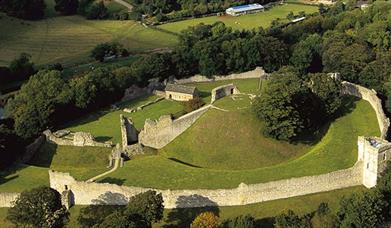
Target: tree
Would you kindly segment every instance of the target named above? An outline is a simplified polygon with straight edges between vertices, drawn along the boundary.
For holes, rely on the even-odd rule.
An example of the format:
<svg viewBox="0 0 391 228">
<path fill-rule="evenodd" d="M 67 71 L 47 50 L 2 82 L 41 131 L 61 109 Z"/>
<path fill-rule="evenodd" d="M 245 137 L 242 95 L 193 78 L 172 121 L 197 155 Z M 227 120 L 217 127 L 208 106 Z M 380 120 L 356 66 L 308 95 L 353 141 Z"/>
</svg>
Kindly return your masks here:
<svg viewBox="0 0 391 228">
<path fill-rule="evenodd" d="M 370 191 L 363 194 L 354 194 L 348 198 L 343 198 L 340 202 L 340 208 L 337 214 L 338 218 L 338 226 L 343 227 L 375 227 L 383 222 L 384 218 L 383 213 L 387 203 L 384 199 L 383 195 L 377 191 Z"/>
<path fill-rule="evenodd" d="M 195 97 L 195 98 L 190 100 L 183 103 L 185 113 L 189 113 L 193 111 L 198 109 L 204 105 L 206 103 L 199 97 Z"/>
<path fill-rule="evenodd" d="M 91 52 L 91 57 L 92 57 L 101 62 L 104 62 L 105 58 L 108 57 L 113 56 L 117 56 L 121 53 L 120 52 L 122 46 L 120 44 L 111 42 L 110 43 L 106 43 L 98 44 Z"/>
<path fill-rule="evenodd" d="M 228 228 L 254 228 L 256 227 L 255 220 L 252 216 L 248 215 L 243 216 L 243 215 L 240 216 L 229 220 L 224 222 L 223 227 Z"/>
<path fill-rule="evenodd" d="M 291 210 L 289 210 L 285 213 L 283 213 L 279 215 L 275 218 L 275 222 L 274 226 L 277 228 L 299 228 L 304 227 L 305 222 L 303 218 L 301 218 L 297 215 Z"/>
<path fill-rule="evenodd" d="M 52 125 L 54 120 L 55 120 L 54 115 L 57 105 L 65 104 L 68 101 L 69 97 L 67 85 L 61 77 L 60 72 L 43 70 L 32 76 L 28 82 L 21 87 L 20 91 L 15 96 L 14 98 L 9 100 L 5 108 L 7 114 L 15 120 L 15 131 L 17 135 L 26 139 L 35 136 Z"/>
<path fill-rule="evenodd" d="M 39 227 L 61 227 L 65 224 L 68 217 L 68 213 L 61 203 L 61 195 L 55 190 L 48 187 L 40 187 L 30 190 L 22 192 L 20 196 L 15 200 L 15 205 L 8 210 L 7 219 L 15 225 L 24 227 L 28 226 Z"/>
<path fill-rule="evenodd" d="M 13 124 L 11 120 L 12 119 L 8 119 L 1 122 L 5 122 L 0 124 L 0 169 L 2 169 L 3 170 L 14 162 L 15 162 L 17 158 L 21 155 L 24 150 L 24 144 L 22 139 L 16 135 L 14 131 L 13 130 Z"/>
<path fill-rule="evenodd" d="M 19 18 L 29 20 L 38 20 L 43 18 L 45 13 L 46 4 L 45 4 L 44 0 L 7 0 L 2 4 L 4 4 L 3 8 L 4 8 L 6 12 L 9 16 L 13 16 Z"/>
<path fill-rule="evenodd" d="M 108 17 L 108 10 L 106 6 L 104 5 L 103 1 L 100 1 L 96 3 L 92 3 L 86 8 L 85 13 L 87 19 L 104 19 Z"/>
<path fill-rule="evenodd" d="M 138 218 L 142 220 L 150 226 L 154 222 L 160 221 L 163 217 L 163 212 L 164 208 L 163 203 L 163 199 L 161 194 L 154 191 L 149 190 L 149 191 L 142 193 L 130 198 L 127 206 L 124 212 L 124 214 L 130 218 Z"/>
<path fill-rule="evenodd" d="M 215 213 L 209 212 L 204 212 L 200 214 L 194 219 L 194 220 L 191 225 L 192 228 L 217 228 L 219 224 L 219 217 L 214 214 Z"/>
<path fill-rule="evenodd" d="M 317 34 L 314 34 L 309 36 L 305 39 L 296 44 L 294 50 L 290 59 L 290 63 L 297 68 L 299 72 L 304 74 L 310 72 L 320 72 L 322 69 L 321 57 L 322 49 L 322 40 L 321 36 Z"/>
<path fill-rule="evenodd" d="M 65 15 L 72 15 L 77 13 L 77 10 L 79 6 L 79 1 L 77 0 L 55 0 L 55 10 Z"/>
<path fill-rule="evenodd" d="M 322 108 L 327 118 L 333 117 L 334 115 L 342 105 L 342 100 L 341 95 L 342 85 L 340 81 L 331 77 L 327 74 L 323 73 L 318 73 L 314 74 L 308 74 L 311 81 L 311 89 L 314 94 L 319 97 L 322 102 Z"/>
<path fill-rule="evenodd" d="M 336 218 L 331 212 L 329 208 L 327 203 L 321 203 L 318 208 L 314 215 L 311 219 L 311 227 L 316 228 L 331 228 L 336 227 Z"/>
<path fill-rule="evenodd" d="M 268 86 L 261 96 L 257 97 L 253 105 L 254 110 L 259 118 L 265 121 L 265 126 L 264 133 L 267 135 L 277 139 L 285 140 L 289 140 L 296 136 L 304 129 L 305 125 L 300 113 L 299 107 L 301 103 L 301 99 L 305 97 L 308 93 L 307 89 L 303 86 L 303 80 L 300 78 L 295 70 L 291 68 L 284 67 L 271 75 L 271 79 L 268 84 Z"/>
<path fill-rule="evenodd" d="M 10 64 L 9 69 L 14 81 L 25 80 L 29 78 L 32 75 L 36 73 L 35 67 L 33 63 L 31 62 L 31 58 L 30 54 L 22 53 L 18 58 L 13 60 Z"/>
</svg>

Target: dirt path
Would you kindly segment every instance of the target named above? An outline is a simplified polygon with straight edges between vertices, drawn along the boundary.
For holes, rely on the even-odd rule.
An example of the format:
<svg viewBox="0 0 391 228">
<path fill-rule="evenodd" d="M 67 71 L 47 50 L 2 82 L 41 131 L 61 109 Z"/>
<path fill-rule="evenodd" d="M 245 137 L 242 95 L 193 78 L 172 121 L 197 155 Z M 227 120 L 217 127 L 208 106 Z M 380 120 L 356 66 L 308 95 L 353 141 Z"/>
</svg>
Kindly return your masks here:
<svg viewBox="0 0 391 228">
<path fill-rule="evenodd" d="M 114 0 L 116 3 L 117 1 L 117 3 L 122 5 L 128 9 L 128 12 L 132 12 L 133 8 L 133 5 L 132 5 L 127 2 L 123 0 Z"/>
<path fill-rule="evenodd" d="M 102 177 L 113 172 L 119 167 L 120 159 L 115 159 L 114 163 L 114 167 L 108 171 L 105 172 L 88 180 L 85 182 L 93 182 Z"/>
</svg>

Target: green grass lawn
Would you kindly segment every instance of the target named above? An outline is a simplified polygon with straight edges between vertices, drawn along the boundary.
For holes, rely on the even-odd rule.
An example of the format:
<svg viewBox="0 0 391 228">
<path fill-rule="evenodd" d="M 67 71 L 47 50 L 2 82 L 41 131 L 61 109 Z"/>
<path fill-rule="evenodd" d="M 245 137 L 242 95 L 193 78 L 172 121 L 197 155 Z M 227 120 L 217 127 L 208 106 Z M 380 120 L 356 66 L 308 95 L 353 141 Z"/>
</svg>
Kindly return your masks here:
<svg viewBox="0 0 391 228">
<path fill-rule="evenodd" d="M 74 177 L 79 180 L 86 180 L 95 176 L 108 170 L 107 166 L 108 164 L 108 158 L 111 152 L 112 148 L 96 147 L 85 147 L 63 146 L 59 146 L 47 143 L 42 146 L 40 150 L 37 152 L 29 163 L 31 165 L 49 168 L 56 171 L 64 172 L 68 172 Z"/>
<path fill-rule="evenodd" d="M 108 164 L 108 157 L 111 152 L 111 148 L 89 147 L 59 146 L 47 143 L 37 152 L 29 163 L 29 165 L 23 165 L 11 168 L 5 171 L 0 172 L 0 192 L 20 192 L 24 190 L 43 185 L 49 186 L 49 181 L 48 170 L 51 169 L 63 172 L 69 172 L 74 177 L 79 180 L 86 180 L 108 170 L 106 167 Z"/>
<path fill-rule="evenodd" d="M 310 150 L 310 145 L 300 143 L 296 144 L 291 144 L 265 137 L 262 133 L 263 129 L 263 122 L 260 121 L 251 110 L 251 105 L 248 96 L 236 96 L 232 97 L 226 97 L 217 101 L 214 105 L 230 111 L 226 112 L 214 109 L 210 110 L 199 119 L 196 124 L 191 127 L 184 133 L 171 143 L 161 150 L 161 154 L 167 158 L 179 160 L 188 164 L 199 167 L 215 169 L 252 169 L 274 165 L 301 156 Z"/>
<path fill-rule="evenodd" d="M 155 96 L 147 96 L 130 102 L 126 102 L 120 105 L 121 110 L 113 111 L 109 110 L 95 113 L 76 121 L 70 124 L 66 129 L 76 132 L 78 131 L 89 132 L 100 141 L 105 141 L 110 140 L 114 143 L 118 143 L 121 141 L 120 122 L 120 114 L 123 114 L 124 116 L 131 117 L 137 129 L 142 129 L 147 118 L 158 119 L 162 115 L 179 113 L 183 109 L 182 105 L 178 102 L 168 100 L 164 100 L 146 107 L 142 110 L 134 113 L 128 113 L 121 111 L 125 107 L 137 107 L 149 101 L 154 101 L 157 97 Z"/>
<path fill-rule="evenodd" d="M 169 31 L 178 33 L 183 30 L 190 26 L 194 26 L 200 23 L 208 24 L 212 24 L 218 21 L 222 21 L 228 26 L 238 30 L 258 28 L 258 27 L 262 27 L 266 28 L 270 25 L 272 21 L 278 18 L 285 19 L 289 12 L 293 12 L 296 16 L 300 11 L 304 11 L 308 14 L 310 14 L 318 11 L 318 7 L 309 5 L 288 3 L 281 6 L 276 6 L 271 9 L 267 11 L 254 14 L 245 15 L 237 17 L 227 16 L 215 16 L 200 18 L 192 19 L 170 23 L 159 26 L 161 28 Z"/>
<path fill-rule="evenodd" d="M 49 186 L 48 168 L 44 167 L 31 166 L 23 165 L 18 166 L 10 168 L 10 169 L 0 172 L 0 192 L 20 192 L 24 190 L 44 185 Z"/>
<path fill-rule="evenodd" d="M 0 30 L 8 32 L 0 34 L 0 65 L 7 65 L 22 52 L 28 53 L 32 55 L 32 61 L 36 64 L 45 64 L 49 63 L 60 62 L 66 65 L 87 61 L 89 60 L 89 53 L 97 44 L 112 41 L 116 41 L 122 44 L 132 52 L 138 52 L 157 48 L 172 47 L 177 43 L 177 37 L 166 33 L 146 28 L 134 21 L 100 20 L 87 20 L 80 16 L 63 16 L 51 17 L 47 19 L 38 21 L 25 21 L 8 17 L 1 13 L 0 24 Z"/>
<path fill-rule="evenodd" d="M 150 187 L 164 189 L 190 189 L 205 188 L 209 189 L 224 188 L 235 188 L 242 182 L 247 184 L 258 183 L 281 179 L 311 175 L 316 175 L 350 167 L 356 162 L 357 156 L 357 137 L 361 135 L 375 136 L 380 134 L 375 113 L 369 103 L 363 100 L 356 100 L 351 98 L 351 104 L 345 107 L 348 109 L 347 114 L 335 120 L 329 127 L 321 141 L 311 147 L 307 153 L 299 158 L 272 166 L 246 170 L 223 170 L 200 168 L 194 167 L 168 159 L 162 155 L 144 157 L 128 161 L 125 163 L 124 167 L 106 176 L 113 178 L 122 180 L 124 185 L 135 186 Z"/>
</svg>

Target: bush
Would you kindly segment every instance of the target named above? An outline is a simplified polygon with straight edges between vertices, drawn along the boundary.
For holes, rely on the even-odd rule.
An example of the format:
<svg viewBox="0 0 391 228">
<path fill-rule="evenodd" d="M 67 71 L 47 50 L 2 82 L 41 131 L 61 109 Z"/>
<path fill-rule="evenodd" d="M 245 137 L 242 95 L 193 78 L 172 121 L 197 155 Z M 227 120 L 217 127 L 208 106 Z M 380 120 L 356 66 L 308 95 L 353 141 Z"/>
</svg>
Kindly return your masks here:
<svg viewBox="0 0 391 228">
<path fill-rule="evenodd" d="M 98 2 L 100 3 L 93 3 L 91 4 L 86 8 L 85 15 L 87 19 L 106 19 L 109 15 L 107 7 L 104 5 L 103 1 Z"/>
<path fill-rule="evenodd" d="M 229 220 L 225 222 L 224 221 L 223 227 L 226 228 L 254 228 L 256 227 L 254 218 L 252 216 L 248 215 L 242 216 L 244 215 Z"/>
<path fill-rule="evenodd" d="M 113 56 L 117 56 L 121 53 L 126 53 L 120 44 L 112 42 L 110 43 L 105 43 L 99 44 L 91 51 L 91 55 L 90 56 L 97 60 L 101 62 L 104 62 L 105 58 L 108 57 Z"/>
<path fill-rule="evenodd" d="M 22 192 L 17 199 L 14 206 L 10 208 L 8 212 L 7 219 L 17 226 L 20 227 L 63 227 L 69 215 L 65 208 L 61 203 L 61 195 L 55 190 L 48 187 L 40 187 L 27 191 Z"/>
<path fill-rule="evenodd" d="M 199 97 L 195 97 L 195 98 L 190 100 L 183 103 L 185 113 L 189 113 L 200 108 L 201 107 L 205 104 L 203 100 Z"/>
<path fill-rule="evenodd" d="M 194 220 L 191 225 L 192 228 L 213 228 L 218 227 L 219 223 L 219 217 L 214 214 L 215 213 L 209 212 L 204 212 L 200 214 L 194 219 Z"/>
</svg>

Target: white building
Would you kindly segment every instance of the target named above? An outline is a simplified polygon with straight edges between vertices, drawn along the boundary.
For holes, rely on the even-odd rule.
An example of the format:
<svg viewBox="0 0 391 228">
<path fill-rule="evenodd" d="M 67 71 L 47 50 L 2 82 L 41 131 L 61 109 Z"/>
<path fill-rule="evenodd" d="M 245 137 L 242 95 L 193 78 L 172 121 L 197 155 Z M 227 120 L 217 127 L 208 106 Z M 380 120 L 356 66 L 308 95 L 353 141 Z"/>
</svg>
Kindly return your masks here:
<svg viewBox="0 0 391 228">
<path fill-rule="evenodd" d="M 247 14 L 251 13 L 255 13 L 264 11 L 264 7 L 261 5 L 257 3 L 253 3 L 255 4 L 251 4 L 239 6 L 229 7 L 231 8 L 226 9 L 226 14 L 233 16 L 238 16 Z"/>
</svg>

